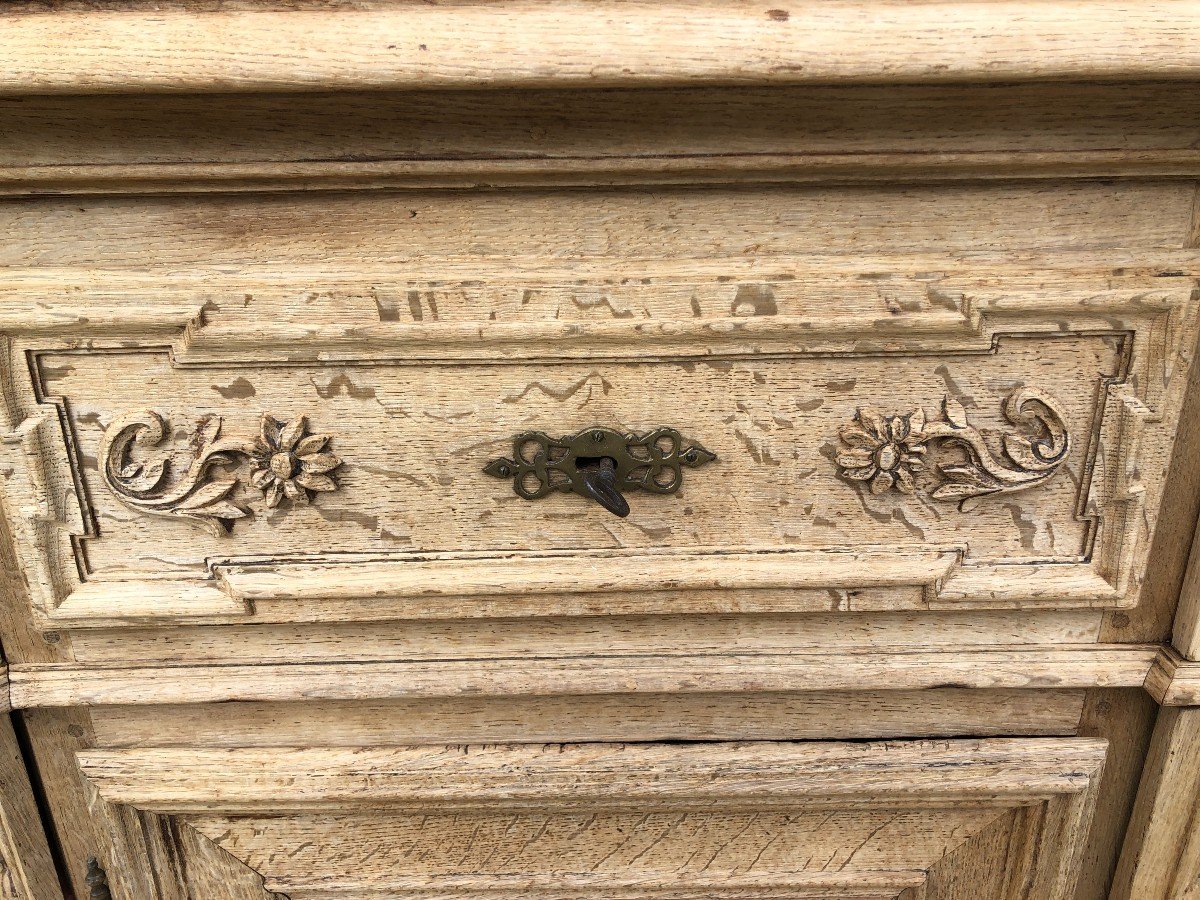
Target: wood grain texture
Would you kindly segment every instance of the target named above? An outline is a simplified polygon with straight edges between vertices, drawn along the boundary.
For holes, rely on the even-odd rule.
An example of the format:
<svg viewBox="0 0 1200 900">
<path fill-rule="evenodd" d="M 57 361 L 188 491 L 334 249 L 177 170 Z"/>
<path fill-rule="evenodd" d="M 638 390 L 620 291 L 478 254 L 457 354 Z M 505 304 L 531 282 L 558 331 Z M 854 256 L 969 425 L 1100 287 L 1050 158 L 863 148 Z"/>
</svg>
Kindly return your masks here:
<svg viewBox="0 0 1200 900">
<path fill-rule="evenodd" d="M 493 91 L 244 95 L 234 104 L 210 95 L 39 96 L 0 106 L 0 194 L 173 192 L 502 186 L 818 182 L 1194 176 L 1200 171 L 1196 94 L 1169 84 L 1024 84 L 770 88 Z"/>
<path fill-rule="evenodd" d="M 123 278 L 25 316 L 12 305 L 10 359 L 34 359 L 31 384 L 9 383 L 14 473 L 7 486 L 33 515 L 22 534 L 37 608 L 48 624 L 97 626 L 168 619 L 288 621 L 469 616 L 477 598 L 515 597 L 487 615 L 537 615 L 535 596 L 548 595 L 541 615 L 721 610 L 699 595 L 719 589 L 761 611 L 824 611 L 830 588 L 855 590 L 854 609 L 1135 605 L 1191 351 L 1196 324 L 1191 280 L 1178 272 L 1131 276 L 1111 269 L 988 269 L 944 276 L 907 268 L 931 261 L 921 257 L 889 277 L 845 259 L 754 282 L 691 273 L 626 284 L 514 282 L 339 287 L 296 295 L 273 284 L 223 299 L 211 284 L 186 307 L 145 300 L 151 284 Z M 222 537 L 199 542 L 189 530 L 134 516 L 90 472 L 89 447 L 100 445 L 113 418 L 145 403 L 148 376 L 166 407 L 178 397 L 216 397 L 171 420 L 186 427 L 206 415 L 224 415 L 223 433 L 248 440 L 264 411 L 297 421 L 305 411 L 318 431 L 340 420 L 338 489 L 311 507 L 240 521 L 236 557 Z M 990 503 L 964 516 L 928 503 L 905 510 L 838 481 L 836 435 L 863 405 L 889 401 L 895 359 L 913 372 L 903 415 L 917 405 L 931 418 L 947 397 L 972 403 L 972 418 L 993 442 L 1016 425 L 1000 416 L 1015 384 L 1056 397 L 1078 448 L 1056 481 L 1012 504 Z M 734 513 L 747 548 L 727 548 L 729 498 L 721 482 L 698 474 L 687 481 L 686 504 L 655 502 L 626 526 L 595 519 L 555 498 L 536 504 L 487 496 L 477 468 L 522 429 L 554 420 L 562 431 L 594 424 L 676 420 L 716 451 L 740 489 Z M 173 355 L 121 345 L 79 352 L 74 335 L 134 327 L 141 342 L 179 329 Z M 281 537 L 292 555 L 309 544 L 373 557 L 302 561 L 279 556 Z M 840 381 L 824 353 L 859 353 Z M 412 358 L 479 362 L 475 368 L 414 367 Z M 31 547 L 46 540 L 47 502 L 59 527 L 49 551 Z M 882 540 L 894 549 L 845 552 L 844 545 Z M 624 362 L 640 352 L 671 355 L 658 363 Z M 441 545 L 480 551 L 479 557 L 431 552 Z M 79 320 L 81 298 L 108 310 Z M 793 502 L 802 482 L 820 502 Z M 842 300 L 835 316 L 820 315 L 832 295 Z M 402 469 L 390 457 L 395 446 L 409 448 Z M 308 344 L 317 363 L 306 367 L 296 358 Z M 544 369 L 517 361 L 532 354 L 545 358 Z M 617 545 L 611 562 L 590 551 Z M 558 558 L 539 551 L 566 546 L 573 551 Z M 264 367 L 250 379 L 245 364 Z"/>
<path fill-rule="evenodd" d="M 1147 677 L 1146 688 L 1162 706 L 1200 706 L 1200 663 L 1184 658 L 1171 647 L 1165 647 L 1159 653 Z"/>
<path fill-rule="evenodd" d="M 1174 651 L 1163 647 L 1196 517 L 1200 232 L 1200 64 L 1195 3 L 836 0 L 789 10 L 739 2 L 455 3 L 125 0 L 113 7 L 9 5 L 0 16 L 0 480 L 14 558 L 4 556 L 0 637 L 70 888 L 83 897 L 83 861 L 98 854 L 119 900 L 795 900 L 1102 900 L 1128 829 L 1113 896 L 1125 900 L 1197 894 L 1190 712 L 1200 706 L 1191 589 L 1185 586 Z M 523 429 L 563 435 L 595 424 L 641 432 L 663 422 L 718 453 L 675 497 L 636 497 L 629 520 L 601 520 L 566 496 L 529 504 L 480 472 Z M 110 491 L 147 473 L 144 445 L 106 454 L 108 429 L 148 408 L 171 422 L 163 444 L 177 474 L 193 449 L 226 439 L 251 461 L 197 472 L 193 494 L 254 509 L 209 534 Z M 931 446 L 932 469 L 904 495 L 853 486 L 841 428 L 880 408 L 876 437 L 919 423 L 972 439 L 963 459 Z M 291 484 L 296 464 L 250 448 L 264 413 L 332 436 L 322 447 L 344 461 L 308 504 L 265 503 L 242 489 L 267 470 Z M 947 471 L 997 459 L 1023 488 L 966 510 L 938 499 Z M 1043 398 L 1045 429 L 1071 451 L 1043 480 L 1026 429 L 1005 404 L 1020 394 Z M 1144 775 L 1151 715 L 1164 704 Z"/>
<path fill-rule="evenodd" d="M 73 891 L 76 898 L 87 898 L 90 890 L 87 880 L 87 859 L 95 856 L 107 875 L 114 896 L 123 900 L 135 898 L 159 898 L 155 896 L 153 874 L 145 866 L 141 855 L 130 851 L 117 828 L 118 821 L 112 808 L 99 799 L 94 789 L 81 777 L 73 755 L 91 744 L 91 726 L 87 711 L 79 709 L 25 711 L 22 715 L 32 761 L 35 766 L 48 813 L 45 828 L 60 849 L 65 878 L 64 891 Z"/>
<path fill-rule="evenodd" d="M 761 159 L 765 175 L 782 159 L 886 159 L 900 165 L 899 156 L 995 159 L 1004 155 L 1012 166 L 1025 167 L 1028 158 L 1071 160 L 1121 153 L 1133 158 L 1186 152 L 1200 135 L 1196 120 L 1200 105 L 1194 93 L 1172 83 L 1110 84 L 1073 83 L 888 85 L 844 87 L 685 89 L 498 91 L 420 91 L 289 95 L 247 94 L 235 98 L 208 95 L 32 96 L 0 106 L 0 165 L 8 188 L 35 190 L 39 176 L 83 177 L 90 166 L 109 175 L 122 192 L 138 191 L 142 175 L 157 170 L 164 189 L 181 188 L 203 171 L 246 175 L 284 167 L 310 168 L 398 163 L 455 164 L 521 163 L 531 179 L 542 168 L 551 176 L 557 163 L 573 164 L 669 165 L 672 157 L 720 166 L 723 158 L 744 160 Z"/>
<path fill-rule="evenodd" d="M 801 652 L 866 651 L 909 648 L 927 649 L 1030 645 L 1076 645 L 1097 642 L 1099 622 L 1091 611 L 951 612 L 914 613 L 879 611 L 856 613 L 841 609 L 847 598 L 840 596 L 823 612 L 742 615 L 747 609 L 725 614 L 593 615 L 580 617 L 436 619 L 332 624 L 312 623 L 213 627 L 85 629 L 73 632 L 73 660 L 85 664 L 196 664 L 443 659 L 449 651 L 463 658 L 487 659 L 538 655 L 551 645 L 559 654 L 601 656 L 656 653 Z"/>
<path fill-rule="evenodd" d="M 1057 736 L 1073 734 L 1079 727 L 1084 691 L 1076 689 L 1006 690 L 938 688 L 909 690 L 779 693 L 634 694 L 557 697 L 469 697 L 339 701 L 206 703 L 90 707 L 97 748 L 121 748 L 175 744 L 195 747 L 356 746 L 515 742 L 797 740 L 980 736 Z"/>
<path fill-rule="evenodd" d="M 62 900 L 63 896 L 37 804 L 31 786 L 30 777 L 14 731 L 10 715 L 0 715 L 0 898 L 7 900 Z"/>
<path fill-rule="evenodd" d="M 22 665 L 11 670 L 14 707 L 223 702 L 245 700 L 387 699 L 410 696 L 447 697 L 478 694 L 544 696 L 625 693 L 789 692 L 823 690 L 875 690 L 956 687 L 1001 688 L 1141 687 L 1158 654 L 1157 648 L 1128 645 L 1087 645 L 1074 648 L 879 652 L 867 654 L 710 655 L 503 659 L 480 664 L 478 660 L 201 666 L 128 666 Z"/>
<path fill-rule="evenodd" d="M 702 896 L 884 897 L 905 889 L 956 881 L 964 876 L 924 871 L 981 830 L 997 824 L 1007 864 L 986 878 L 996 897 L 1071 897 L 1082 847 L 1074 836 L 1086 831 L 1106 744 L 1084 738 L 867 744 L 552 745 L 181 751 L 168 749 L 98 750 L 79 755 L 81 767 L 108 802 L 173 815 L 263 875 L 266 888 L 303 896 L 432 897 L 437 896 L 691 898 Z M 1028 856 L 1021 848 L 1036 834 L 1041 851 Z"/>
<path fill-rule="evenodd" d="M 446 810 L 501 806 L 626 808 L 654 802 L 661 808 L 703 807 L 709 801 L 769 803 L 841 798 L 875 808 L 900 799 L 908 790 L 955 801 L 980 803 L 1081 788 L 1101 768 L 1107 744 L 1102 740 L 1074 738 L 880 744 L 763 743 L 674 746 L 597 744 L 532 746 L 218 749 L 169 748 L 86 751 L 76 755 L 83 774 L 95 783 L 106 800 L 169 813 L 204 811 L 217 806 L 228 811 L 335 809 L 346 803 L 386 803 L 402 810 L 434 803 Z M 958 763 L 949 774 L 937 763 Z"/>
<path fill-rule="evenodd" d="M 0 489 L 0 639 L 5 659 L 11 661 L 38 661 L 47 662 L 69 658 L 70 639 L 67 635 L 54 632 L 38 632 L 29 615 L 30 606 L 29 591 L 17 559 L 10 529 L 11 515 L 4 506 L 4 491 Z"/>
<path fill-rule="evenodd" d="M 1179 595 L 1177 611 L 1173 626 L 1172 637 L 1172 644 L 1187 660 L 1195 660 L 1200 658 L 1200 528 L 1197 528 L 1191 546 L 1190 552 Z"/>
<path fill-rule="evenodd" d="M 1075 900 L 1098 900 L 1109 897 L 1114 872 L 1138 792 L 1142 773 L 1159 707 L 1145 691 L 1133 690 L 1089 690 L 1078 726 L 1078 735 L 1108 740 L 1109 749 L 1098 789 L 1096 812 L 1086 840 L 1082 870 Z"/>
<path fill-rule="evenodd" d="M 1116 900 L 1178 900 L 1193 896 L 1200 876 L 1200 839 L 1196 828 L 1197 798 L 1200 794 L 1200 710 L 1164 708 L 1159 714 L 1136 803 L 1114 880 L 1111 896 Z"/>
<path fill-rule="evenodd" d="M 1187 0 L 1157 0 L 1141 3 L 1006 0 L 984 4 L 921 3 L 860 0 L 772 9 L 762 4 L 722 0 L 699 3 L 575 2 L 524 0 L 507 4 L 458 3 L 446 8 L 412 4 L 382 4 L 367 10 L 232 12 L 218 14 L 186 11 L 25 14 L 7 15 L 0 91 L 11 94 L 172 91 L 308 90 L 449 87 L 531 88 L 577 83 L 599 88 L 619 85 L 887 81 L 1010 81 L 1051 78 L 1089 80 L 1194 78 L 1200 75 L 1200 60 L 1188 41 L 1200 15 Z"/>
<path fill-rule="evenodd" d="M 1134 614 L 1125 616 L 1113 614 L 1106 617 L 1103 640 L 1168 640 L 1172 632 L 1172 621 L 1178 608 L 1179 630 L 1184 631 L 1193 605 L 1186 575 L 1187 562 L 1200 507 L 1200 370 L 1193 370 L 1185 396 L 1169 479 L 1177 487 L 1161 510 L 1164 525 L 1158 532 L 1152 554 L 1159 562 L 1144 587 L 1142 604 Z M 1194 250 L 1200 247 L 1200 187 L 1194 195 L 1188 234 L 1183 245 Z M 1187 647 L 1186 640 L 1177 646 Z"/>
<path fill-rule="evenodd" d="M 1126 182 L 1027 182 L 830 188 L 778 185 L 693 188 L 495 191 L 328 192 L 207 196 L 200 207 L 189 197 L 135 197 L 51 198 L 0 204 L 0 263 L 13 269 L 75 267 L 102 271 L 143 268 L 149 260 L 157 271 L 229 272 L 247 279 L 265 268 L 294 280 L 298 269 L 404 274 L 404 279 L 445 279 L 459 265 L 471 276 L 499 268 L 508 274 L 551 261 L 570 278 L 584 276 L 593 265 L 603 272 L 632 268 L 631 277 L 645 277 L 647 263 L 723 258 L 770 270 L 775 257 L 900 254 L 1051 254 L 1057 251 L 1180 250 L 1191 229 L 1192 184 L 1151 180 Z M 1132 255 L 1133 265 L 1143 267 L 1142 254 Z"/>
</svg>

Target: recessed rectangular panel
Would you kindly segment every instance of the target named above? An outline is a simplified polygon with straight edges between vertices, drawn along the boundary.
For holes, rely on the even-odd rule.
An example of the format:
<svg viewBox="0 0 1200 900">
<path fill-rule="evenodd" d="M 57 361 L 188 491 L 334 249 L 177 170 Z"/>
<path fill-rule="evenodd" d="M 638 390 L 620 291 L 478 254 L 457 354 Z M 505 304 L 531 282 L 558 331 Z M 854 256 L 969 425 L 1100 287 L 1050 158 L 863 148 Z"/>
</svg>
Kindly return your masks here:
<svg viewBox="0 0 1200 900">
<path fill-rule="evenodd" d="M 93 311 L 127 337 L 70 341 L 55 333 L 90 328 L 91 312 L 68 325 L 34 317 L 28 336 L 12 343 L 11 419 L 23 423 L 4 452 L 15 472 L 8 484 L 40 611 L 60 623 L 163 617 L 240 618 L 264 611 L 274 619 L 498 615 L 825 610 L 832 590 L 861 610 L 967 607 L 1110 607 L 1136 604 L 1197 322 L 1188 279 L 1129 277 L 1099 272 L 1002 270 L 947 276 L 912 268 L 883 273 L 842 262 L 763 278 L 650 269 L 645 279 L 507 279 L 295 290 L 272 283 L 237 295 L 213 287 L 191 295 L 201 311 L 172 331 L 189 298 L 177 283 L 167 303 L 126 285 L 118 314 L 107 300 Z"/>
<path fill-rule="evenodd" d="M 87 751 L 79 755 L 81 769 L 105 800 L 170 818 L 196 831 L 261 877 L 266 889 L 304 897 L 622 898 L 821 897 L 831 900 L 895 896 L 908 888 L 938 891 L 972 874 L 977 895 L 1012 900 L 1021 897 L 1069 897 L 1074 886 L 1106 747 L 1104 742 L 1085 739 L 854 743 L 479 745 L 445 747 L 153 748 Z"/>
</svg>

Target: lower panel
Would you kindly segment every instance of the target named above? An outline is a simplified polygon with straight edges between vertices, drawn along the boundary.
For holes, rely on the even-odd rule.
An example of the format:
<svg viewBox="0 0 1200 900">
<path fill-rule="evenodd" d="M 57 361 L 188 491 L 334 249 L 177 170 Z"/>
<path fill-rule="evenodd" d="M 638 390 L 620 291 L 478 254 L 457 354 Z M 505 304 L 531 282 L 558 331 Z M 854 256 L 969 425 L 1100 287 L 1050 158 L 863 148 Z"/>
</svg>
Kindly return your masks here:
<svg viewBox="0 0 1200 900">
<path fill-rule="evenodd" d="M 902 898 L 906 900 L 1069 898 L 1074 892 L 1107 744 L 1090 738 L 879 742 L 514 745 L 106 749 L 81 752 L 78 764 L 103 799 L 118 805 L 135 840 L 154 819 L 175 836 L 176 851 L 198 853 L 197 842 L 227 852 L 267 890 L 300 898 L 462 898 L 567 900 L 572 898 L 701 900 L 705 898 Z M 241 878 L 219 899 L 250 897 Z"/>
</svg>

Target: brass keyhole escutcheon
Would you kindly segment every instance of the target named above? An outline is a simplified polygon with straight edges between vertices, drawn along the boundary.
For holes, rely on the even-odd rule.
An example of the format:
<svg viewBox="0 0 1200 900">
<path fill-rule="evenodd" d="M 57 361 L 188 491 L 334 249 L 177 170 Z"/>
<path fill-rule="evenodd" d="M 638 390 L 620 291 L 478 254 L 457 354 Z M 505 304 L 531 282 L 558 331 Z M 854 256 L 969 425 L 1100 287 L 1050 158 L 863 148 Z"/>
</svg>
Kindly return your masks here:
<svg viewBox="0 0 1200 900">
<path fill-rule="evenodd" d="M 663 425 L 645 433 L 624 433 L 601 426 L 594 426 L 569 436 L 555 439 L 540 431 L 526 432 L 513 437 L 513 458 L 502 457 L 488 462 L 483 471 L 496 478 L 512 479 L 515 493 L 527 500 L 539 499 L 556 492 L 577 494 L 592 500 L 619 517 L 628 516 L 630 509 L 624 493 L 636 490 L 657 494 L 673 494 L 681 488 L 684 468 L 697 468 L 717 459 L 716 455 L 694 442 L 686 442 L 678 430 Z"/>
</svg>

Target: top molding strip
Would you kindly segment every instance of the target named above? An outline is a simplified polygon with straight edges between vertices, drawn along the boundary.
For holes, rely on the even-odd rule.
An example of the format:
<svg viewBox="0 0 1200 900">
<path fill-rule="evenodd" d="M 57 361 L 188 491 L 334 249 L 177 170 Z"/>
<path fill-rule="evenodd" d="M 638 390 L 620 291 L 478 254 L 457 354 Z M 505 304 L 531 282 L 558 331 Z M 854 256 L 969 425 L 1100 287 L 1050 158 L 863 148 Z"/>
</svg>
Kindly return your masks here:
<svg viewBox="0 0 1200 900">
<path fill-rule="evenodd" d="M 398 0 L 366 9 L 199 12 L 182 9 L 0 14 L 0 94 L 298 91 L 452 88 L 632 87 L 685 85 L 909 82 L 926 83 L 1046 80 L 1200 80 L 1200 3 L 1195 0 L 992 0 L 967 4 L 921 0 L 844 0 L 799 4 L 711 0 L 636 2 L 616 0 L 467 0 L 440 7 Z"/>
</svg>

